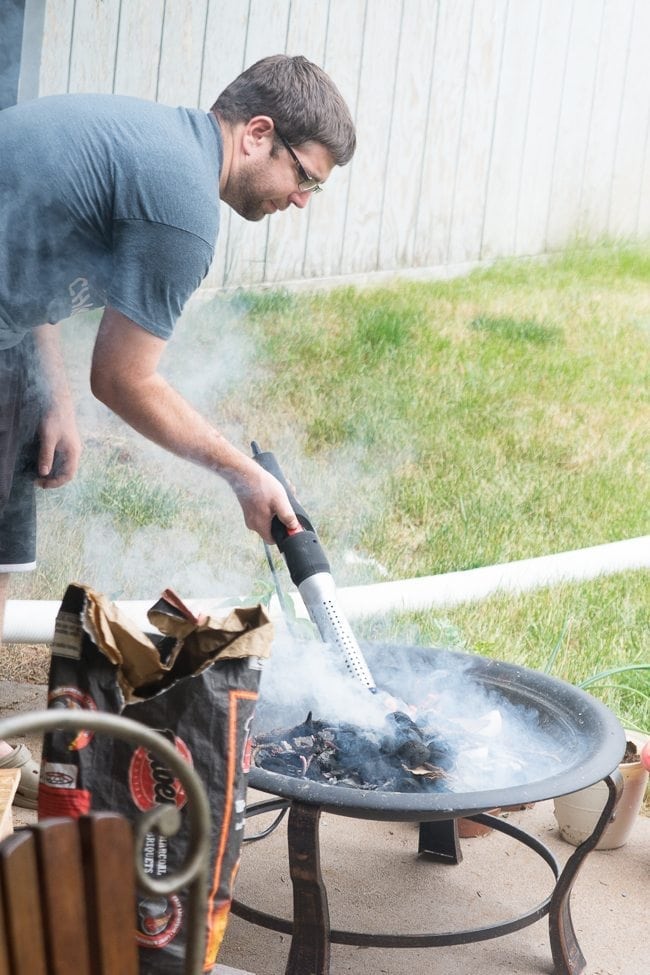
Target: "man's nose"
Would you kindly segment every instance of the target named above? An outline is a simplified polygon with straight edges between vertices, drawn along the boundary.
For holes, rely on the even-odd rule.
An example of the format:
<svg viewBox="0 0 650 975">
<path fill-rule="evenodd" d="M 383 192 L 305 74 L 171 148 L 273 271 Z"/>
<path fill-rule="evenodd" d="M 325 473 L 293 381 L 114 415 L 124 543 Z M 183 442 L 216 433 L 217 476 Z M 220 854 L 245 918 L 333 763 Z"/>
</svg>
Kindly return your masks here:
<svg viewBox="0 0 650 975">
<path fill-rule="evenodd" d="M 288 198 L 290 203 L 301 209 L 306 207 L 310 200 L 312 193 L 310 192 L 304 192 L 296 191 L 291 193 Z"/>
</svg>

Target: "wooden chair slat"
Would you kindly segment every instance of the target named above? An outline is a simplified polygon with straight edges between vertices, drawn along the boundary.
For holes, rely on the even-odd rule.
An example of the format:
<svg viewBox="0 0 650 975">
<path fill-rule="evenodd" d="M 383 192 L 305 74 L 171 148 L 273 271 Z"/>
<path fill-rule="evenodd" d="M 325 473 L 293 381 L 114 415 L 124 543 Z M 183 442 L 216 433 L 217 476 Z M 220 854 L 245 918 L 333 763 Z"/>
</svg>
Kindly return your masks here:
<svg viewBox="0 0 650 975">
<path fill-rule="evenodd" d="M 138 951 L 135 938 L 136 922 L 136 882 L 132 826 L 124 817 L 113 813 L 94 813 L 79 820 L 49 820 L 6 838 L 0 845 L 0 975 L 138 975 Z"/>
<path fill-rule="evenodd" d="M 79 829 L 86 874 L 86 898 L 89 936 L 94 944 L 96 957 L 102 962 L 99 968 L 91 970 L 93 975 L 138 975 L 138 952 L 135 938 L 136 916 L 134 845 L 131 825 L 125 818 L 112 813 L 96 813 L 79 821 Z"/>
<path fill-rule="evenodd" d="M 4 917 L 4 898 L 1 885 L 0 883 L 0 975 L 11 975 L 9 962 L 8 947 Z"/>
<path fill-rule="evenodd" d="M 48 820 L 38 825 L 34 831 L 40 877 L 41 899 L 49 971 L 49 975 L 91 975 L 86 904 L 84 868 L 78 823 L 73 820 Z"/>
<path fill-rule="evenodd" d="M 42 921 L 36 850 L 36 845 L 32 832 L 10 834 L 0 845 L 0 886 L 2 886 L 6 943 L 11 975 L 48 975 L 46 949 Z"/>
</svg>

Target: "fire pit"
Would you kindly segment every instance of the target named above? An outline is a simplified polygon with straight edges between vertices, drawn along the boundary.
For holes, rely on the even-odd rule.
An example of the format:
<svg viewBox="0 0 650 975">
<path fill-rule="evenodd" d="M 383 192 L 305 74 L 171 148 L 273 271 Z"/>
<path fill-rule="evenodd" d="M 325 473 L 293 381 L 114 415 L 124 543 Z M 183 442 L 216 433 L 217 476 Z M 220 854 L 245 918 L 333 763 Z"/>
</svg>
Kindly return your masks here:
<svg viewBox="0 0 650 975">
<path fill-rule="evenodd" d="M 290 808 L 288 832 L 290 869 L 294 887 L 293 923 L 235 901 L 232 912 L 254 923 L 293 935 L 286 975 L 328 974 L 331 943 L 381 947 L 431 947 L 480 941 L 516 931 L 548 914 L 551 948 L 557 975 L 578 975 L 586 966 L 571 923 L 569 900 L 574 880 L 587 854 L 594 848 L 613 812 L 621 791 L 617 767 L 625 748 L 625 733 L 614 716 L 598 701 L 574 687 L 536 671 L 474 655 L 439 648 L 368 646 L 364 652 L 379 687 L 409 702 L 427 695 L 433 687 L 443 716 L 454 701 L 462 722 L 463 715 L 504 714 L 505 737 L 526 728 L 527 742 L 515 742 L 517 753 L 530 756 L 527 764 L 518 760 L 499 782 L 492 772 L 482 781 L 481 772 L 452 774 L 449 790 L 409 792 L 335 785 L 251 766 L 250 786 L 279 798 L 250 807 L 247 815 L 284 807 Z M 357 818 L 420 822 L 419 852 L 437 860 L 461 860 L 457 829 L 458 818 L 474 817 L 533 849 L 549 865 L 555 880 L 551 894 L 523 915 L 502 924 L 450 933 L 413 935 L 379 934 L 332 930 L 329 924 L 327 894 L 321 877 L 318 832 L 321 811 Z M 577 849 L 561 871 L 552 853 L 537 840 L 506 821 L 485 815 L 485 810 L 545 800 L 583 788 L 604 778 L 609 788 L 609 800 L 593 835 Z M 292 725 L 295 716 L 286 714 L 286 704 L 274 700 L 272 679 L 266 696 L 264 683 L 257 722 L 258 732 Z M 317 699 L 309 703 L 316 719 L 329 717 L 317 709 L 325 704 Z M 495 740 L 478 753 L 494 761 Z M 301 684 L 300 674 L 293 674 L 292 695 Z M 299 666 L 293 648 L 294 669 Z M 411 688 L 408 675 L 415 676 Z"/>
</svg>

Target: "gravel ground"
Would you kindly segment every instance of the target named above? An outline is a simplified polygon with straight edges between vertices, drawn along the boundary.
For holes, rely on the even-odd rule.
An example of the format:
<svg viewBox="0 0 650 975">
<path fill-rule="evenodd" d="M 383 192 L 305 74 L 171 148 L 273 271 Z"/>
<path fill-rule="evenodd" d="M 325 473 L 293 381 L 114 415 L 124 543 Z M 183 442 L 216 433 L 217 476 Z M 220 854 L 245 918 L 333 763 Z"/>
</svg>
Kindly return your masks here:
<svg viewBox="0 0 650 975">
<path fill-rule="evenodd" d="M 50 654 L 48 645 L 17 645 L 7 644 L 0 647 L 0 680 L 13 681 L 30 684 L 48 684 Z"/>
</svg>

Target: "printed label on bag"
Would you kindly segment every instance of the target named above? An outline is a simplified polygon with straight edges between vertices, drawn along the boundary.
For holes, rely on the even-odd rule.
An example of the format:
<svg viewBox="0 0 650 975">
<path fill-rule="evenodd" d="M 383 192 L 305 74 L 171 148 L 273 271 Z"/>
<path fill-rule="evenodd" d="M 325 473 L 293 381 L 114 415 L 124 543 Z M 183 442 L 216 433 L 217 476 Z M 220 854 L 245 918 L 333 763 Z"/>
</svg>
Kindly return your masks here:
<svg viewBox="0 0 650 975">
<path fill-rule="evenodd" d="M 180 929 L 183 916 L 182 906 L 179 898 L 175 895 L 157 897 L 150 895 L 138 899 L 138 919 L 136 931 L 136 942 L 143 947 L 162 949 L 172 941 Z M 146 874 L 155 878 L 160 878 L 166 875 L 168 866 L 168 838 L 158 832 L 148 832 L 145 837 L 143 847 L 143 867 Z"/>
<path fill-rule="evenodd" d="M 59 610 L 56 620 L 55 634 L 51 646 L 51 651 L 53 655 L 79 660 L 81 655 L 82 639 L 83 628 L 78 614 Z"/>
<path fill-rule="evenodd" d="M 39 786 L 38 801 L 38 820 L 52 817 L 56 818 L 61 816 L 75 818 L 89 813 L 91 805 L 91 794 L 89 790 L 69 787 L 61 788 L 60 785 L 52 786 L 42 781 Z"/>
<path fill-rule="evenodd" d="M 97 707 L 92 697 L 75 686 L 57 686 L 48 693 L 48 709 L 74 710 L 87 710 L 96 711 Z M 87 746 L 93 738 L 94 732 L 86 730 L 82 730 L 71 734 L 71 739 L 67 749 L 79 751 Z"/>
<path fill-rule="evenodd" d="M 252 749 L 253 745 L 252 732 L 253 715 L 251 715 L 246 722 L 243 729 L 243 748 L 241 758 L 241 769 L 244 774 L 248 774 L 250 770 L 252 758 Z"/>
<path fill-rule="evenodd" d="M 63 789 L 75 789 L 77 785 L 78 775 L 78 766 L 71 764 L 48 762 L 42 764 L 41 770 L 40 782 L 52 787 Z"/>
<path fill-rule="evenodd" d="M 142 746 L 135 750 L 130 762 L 128 777 L 130 791 L 134 802 L 139 810 L 146 811 L 158 804 L 175 804 L 179 810 L 186 804 L 186 795 L 181 783 L 165 765 L 152 753 Z M 186 744 L 169 730 L 159 731 L 170 743 L 174 744 L 177 752 L 192 766 L 192 756 Z"/>
<path fill-rule="evenodd" d="M 140 946 L 152 948 L 162 948 L 171 942 L 180 929 L 182 918 L 182 907 L 179 899 L 175 894 L 168 897 L 161 897 L 150 896 L 138 900 L 138 918 L 136 932 L 136 941 Z"/>
</svg>

